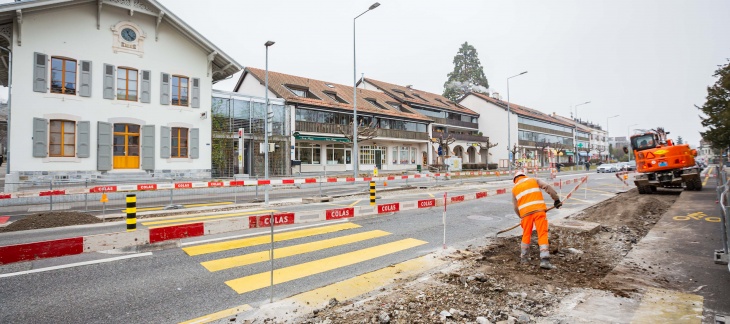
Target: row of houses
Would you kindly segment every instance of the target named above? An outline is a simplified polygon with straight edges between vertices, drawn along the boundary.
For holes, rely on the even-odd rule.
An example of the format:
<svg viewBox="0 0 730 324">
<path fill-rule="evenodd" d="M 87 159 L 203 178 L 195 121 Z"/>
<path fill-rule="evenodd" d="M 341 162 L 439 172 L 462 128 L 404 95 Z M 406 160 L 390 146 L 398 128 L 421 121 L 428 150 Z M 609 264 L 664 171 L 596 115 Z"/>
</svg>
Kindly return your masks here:
<svg viewBox="0 0 730 324">
<path fill-rule="evenodd" d="M 511 139 L 516 146 L 511 154 L 507 149 L 507 103 L 496 94 L 469 93 L 455 103 L 436 93 L 369 78 L 362 79 L 354 86 L 269 71 L 269 87 L 264 86 L 265 70 L 243 66 L 155 0 L 118 1 L 114 0 L 27 0 L 0 5 L 0 83 L 10 88 L 9 96 L 6 192 L 16 183 L 66 179 L 123 179 L 131 177 L 198 178 L 239 175 L 263 176 L 264 127 L 266 120 L 266 94 L 273 112 L 269 152 L 271 175 L 287 175 L 297 172 L 342 172 L 354 169 L 351 136 L 354 126 L 362 133 L 358 154 L 360 169 L 407 170 L 443 163 L 445 158 L 458 157 L 466 164 L 497 164 L 506 167 L 510 158 L 544 165 L 552 154 L 565 163 L 591 158 L 601 158 L 600 146 L 605 146 L 606 133 L 598 126 L 511 103 L 509 108 Z M 213 84 L 243 71 L 232 91 L 213 90 Z M 499 143 L 489 151 L 485 143 Z M 357 105 L 357 121 L 352 118 Z"/>
</svg>

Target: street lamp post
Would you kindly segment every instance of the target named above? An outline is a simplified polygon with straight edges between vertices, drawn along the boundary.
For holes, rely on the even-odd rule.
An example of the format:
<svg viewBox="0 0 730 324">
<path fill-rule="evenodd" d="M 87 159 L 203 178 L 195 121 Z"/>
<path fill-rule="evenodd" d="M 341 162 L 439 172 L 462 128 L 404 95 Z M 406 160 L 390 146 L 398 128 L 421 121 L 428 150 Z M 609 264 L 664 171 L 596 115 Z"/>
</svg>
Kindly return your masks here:
<svg viewBox="0 0 730 324">
<path fill-rule="evenodd" d="M 268 96 L 269 89 L 268 84 L 268 48 L 276 43 L 273 41 L 268 41 L 264 44 L 266 49 L 265 77 L 265 95 L 266 115 L 266 119 L 264 129 L 264 139 L 265 171 L 265 179 L 269 180 L 269 132 L 271 131 L 272 125 L 271 125 L 273 114 L 270 108 Z M 269 185 L 265 185 L 265 198 L 264 200 L 265 206 L 269 206 Z"/>
<path fill-rule="evenodd" d="M 630 145 L 630 129 L 631 127 L 639 125 L 640 124 L 632 124 L 627 127 L 627 140 L 629 143 L 629 147 Z M 632 150 L 628 153 L 629 161 L 631 161 L 631 153 L 634 151 Z"/>
<path fill-rule="evenodd" d="M 357 16 L 353 20 L 353 123 L 352 121 L 353 129 L 353 140 L 352 158 L 354 178 L 358 177 L 359 162 L 358 145 L 358 139 L 357 141 L 358 133 L 357 106 L 357 83 L 356 60 L 356 19 L 381 5 L 377 1 L 364 12 Z"/>
<path fill-rule="evenodd" d="M 8 112 L 6 124 L 6 140 L 5 155 L 4 157 L 7 162 L 6 169 L 6 174 L 10 174 L 10 151 L 9 147 L 11 142 L 10 139 L 11 134 L 10 130 L 11 126 L 11 116 L 12 108 L 11 110 L 12 88 L 12 51 L 8 48 L 0 46 L 0 50 L 5 50 L 8 54 L 8 63 L 7 65 L 9 70 L 8 81 L 7 88 L 8 86 L 8 99 L 7 104 L 8 108 Z"/>
<path fill-rule="evenodd" d="M 608 123 L 609 119 L 621 116 L 619 115 L 613 115 L 615 116 L 607 117 L 606 130 L 606 137 L 608 143 L 609 134 L 609 130 Z M 608 157 L 610 161 L 612 157 L 611 156 L 612 153 L 610 149 L 608 149 Z"/>
<path fill-rule="evenodd" d="M 582 105 L 585 105 L 591 103 L 591 101 L 586 101 L 586 102 L 578 104 L 574 106 L 575 112 L 575 117 L 576 121 L 578 117 L 577 111 L 579 110 L 577 108 Z"/>
<path fill-rule="evenodd" d="M 510 114 L 511 116 L 510 109 L 510 100 L 509 81 L 510 79 L 527 73 L 529 71 L 525 71 L 523 72 L 518 74 L 507 78 L 507 100 L 508 134 L 507 147 L 508 153 L 508 170 L 511 174 L 512 168 L 511 169 L 512 164 L 512 160 L 515 158 L 514 156 L 510 157 L 509 154 L 511 153 L 510 149 L 511 145 L 511 131 Z"/>
</svg>

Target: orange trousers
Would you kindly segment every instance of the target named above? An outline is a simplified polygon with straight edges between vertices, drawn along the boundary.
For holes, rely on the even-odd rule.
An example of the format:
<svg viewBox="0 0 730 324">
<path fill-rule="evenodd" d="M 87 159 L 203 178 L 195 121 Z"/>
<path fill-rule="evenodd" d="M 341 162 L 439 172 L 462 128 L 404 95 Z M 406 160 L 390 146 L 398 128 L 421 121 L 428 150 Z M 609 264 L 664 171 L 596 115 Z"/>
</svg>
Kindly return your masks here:
<svg viewBox="0 0 730 324">
<path fill-rule="evenodd" d="M 536 228 L 538 236 L 538 245 L 542 246 L 549 244 L 548 239 L 548 223 L 545 211 L 541 211 L 528 215 L 521 219 L 521 226 L 523 230 L 522 243 L 530 245 L 533 223 Z"/>
</svg>

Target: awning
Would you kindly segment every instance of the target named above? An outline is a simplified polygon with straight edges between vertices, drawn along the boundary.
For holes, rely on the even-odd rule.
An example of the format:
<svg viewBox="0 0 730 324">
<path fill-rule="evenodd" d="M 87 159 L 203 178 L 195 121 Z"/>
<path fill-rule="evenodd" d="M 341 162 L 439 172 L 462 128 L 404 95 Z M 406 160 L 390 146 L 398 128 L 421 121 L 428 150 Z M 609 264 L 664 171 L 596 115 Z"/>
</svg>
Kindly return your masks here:
<svg viewBox="0 0 730 324">
<path fill-rule="evenodd" d="M 349 143 L 350 141 L 349 139 L 342 137 L 319 136 L 307 135 L 302 135 L 297 132 L 293 133 L 295 139 L 300 140 L 318 141 L 333 142 L 338 142 Z"/>
<path fill-rule="evenodd" d="M 588 156 L 588 153 L 584 152 L 579 152 L 579 156 L 583 157 Z"/>
</svg>

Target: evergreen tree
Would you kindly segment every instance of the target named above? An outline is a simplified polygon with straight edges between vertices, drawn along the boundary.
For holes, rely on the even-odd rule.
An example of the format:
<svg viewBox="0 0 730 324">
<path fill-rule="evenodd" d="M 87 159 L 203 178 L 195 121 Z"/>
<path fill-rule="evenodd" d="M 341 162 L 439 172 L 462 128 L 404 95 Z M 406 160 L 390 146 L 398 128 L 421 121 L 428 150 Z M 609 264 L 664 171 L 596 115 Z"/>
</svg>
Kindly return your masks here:
<svg viewBox="0 0 730 324">
<path fill-rule="evenodd" d="M 730 144 L 730 63 L 726 63 L 725 65 L 721 65 L 715 72 L 714 76 L 719 78 L 715 84 L 707 88 L 708 93 L 706 101 L 702 107 L 696 107 L 703 112 L 704 116 L 700 116 L 702 125 L 708 129 L 701 133 L 704 139 L 710 142 L 713 147 L 717 149 L 727 148 Z"/>
<path fill-rule="evenodd" d="M 447 75 L 448 79 L 445 83 L 443 96 L 453 101 L 457 100 L 470 91 L 484 93 L 488 92 L 489 85 L 478 56 L 477 50 L 466 41 L 459 50 L 453 60 L 454 66 L 454 70 Z"/>
</svg>

